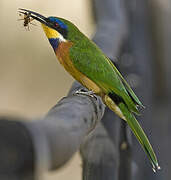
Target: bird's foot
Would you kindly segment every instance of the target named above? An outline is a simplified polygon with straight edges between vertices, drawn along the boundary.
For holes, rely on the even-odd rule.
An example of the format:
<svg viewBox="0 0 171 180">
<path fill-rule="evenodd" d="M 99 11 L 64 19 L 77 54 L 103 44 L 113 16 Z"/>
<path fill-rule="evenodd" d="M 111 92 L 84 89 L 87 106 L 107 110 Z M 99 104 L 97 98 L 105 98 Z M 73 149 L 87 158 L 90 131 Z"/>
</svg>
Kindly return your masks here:
<svg viewBox="0 0 171 180">
<path fill-rule="evenodd" d="M 87 91 L 83 89 L 81 89 L 77 90 L 74 94 L 80 94 L 89 96 L 93 98 L 96 98 L 94 92 L 92 91 Z"/>
</svg>

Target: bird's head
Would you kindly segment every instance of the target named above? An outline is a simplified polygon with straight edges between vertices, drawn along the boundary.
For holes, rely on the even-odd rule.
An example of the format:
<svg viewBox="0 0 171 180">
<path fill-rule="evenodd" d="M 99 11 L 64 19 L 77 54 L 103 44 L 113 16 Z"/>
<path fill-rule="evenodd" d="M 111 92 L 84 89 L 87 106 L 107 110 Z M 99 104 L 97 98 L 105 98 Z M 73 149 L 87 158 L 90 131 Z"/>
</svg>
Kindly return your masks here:
<svg viewBox="0 0 171 180">
<path fill-rule="evenodd" d="M 76 26 L 69 21 L 62 18 L 56 17 L 51 17 L 53 16 L 47 17 L 45 17 L 41 15 L 40 14 L 29 10 L 23 9 L 19 9 L 19 12 L 24 14 L 29 13 L 29 17 L 34 19 L 40 22 L 46 35 L 49 40 L 50 43 L 54 50 L 57 48 L 60 42 L 74 41 L 76 39 L 75 37 L 76 33 L 78 35 L 80 31 L 78 30 Z"/>
</svg>

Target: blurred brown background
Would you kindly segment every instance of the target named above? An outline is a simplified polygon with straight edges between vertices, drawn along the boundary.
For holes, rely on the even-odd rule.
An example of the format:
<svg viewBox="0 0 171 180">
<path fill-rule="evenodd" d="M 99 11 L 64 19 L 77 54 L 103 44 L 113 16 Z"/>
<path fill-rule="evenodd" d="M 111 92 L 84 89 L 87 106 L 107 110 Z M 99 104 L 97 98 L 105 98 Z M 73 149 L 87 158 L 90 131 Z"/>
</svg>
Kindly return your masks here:
<svg viewBox="0 0 171 180">
<path fill-rule="evenodd" d="M 92 19 L 92 15 L 90 1 L 86 0 L 72 0 L 72 4 L 70 0 L 52 0 L 48 1 L 36 0 L 15 0 L 11 1 L 7 0 L 0 0 L 0 21 L 1 25 L 0 32 L 1 39 L 0 44 L 0 108 L 0 114 L 15 114 L 30 118 L 43 116 L 59 99 L 66 95 L 73 81 L 72 77 L 67 74 L 57 61 L 55 55 L 38 22 L 34 23 L 38 26 L 30 26 L 30 31 L 26 31 L 23 25 L 23 21 L 16 21 L 20 18 L 17 12 L 18 8 L 26 8 L 40 13 L 46 16 L 56 16 L 63 17 L 72 21 L 86 34 L 89 36 L 92 34 L 94 28 Z M 72 179 L 76 180 L 81 179 L 81 162 L 77 154 L 70 163 L 59 171 L 53 173 L 47 176 L 49 180 L 58 179 Z"/>
</svg>

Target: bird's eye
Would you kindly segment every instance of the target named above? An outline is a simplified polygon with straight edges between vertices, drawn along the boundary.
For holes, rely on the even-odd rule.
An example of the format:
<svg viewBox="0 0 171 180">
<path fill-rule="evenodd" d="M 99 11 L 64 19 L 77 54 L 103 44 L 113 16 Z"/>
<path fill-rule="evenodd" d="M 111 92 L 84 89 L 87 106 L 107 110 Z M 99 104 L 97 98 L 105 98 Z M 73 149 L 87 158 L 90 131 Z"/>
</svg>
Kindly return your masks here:
<svg viewBox="0 0 171 180">
<path fill-rule="evenodd" d="M 60 25 L 58 23 L 54 23 L 55 27 L 58 27 Z"/>
</svg>

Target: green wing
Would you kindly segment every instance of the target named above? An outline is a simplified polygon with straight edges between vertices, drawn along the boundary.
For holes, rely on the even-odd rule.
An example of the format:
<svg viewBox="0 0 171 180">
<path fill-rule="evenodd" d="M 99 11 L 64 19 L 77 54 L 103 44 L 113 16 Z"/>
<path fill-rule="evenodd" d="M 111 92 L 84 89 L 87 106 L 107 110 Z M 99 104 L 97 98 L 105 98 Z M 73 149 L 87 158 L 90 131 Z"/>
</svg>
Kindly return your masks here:
<svg viewBox="0 0 171 180">
<path fill-rule="evenodd" d="M 133 91 L 129 85 L 118 70 L 110 60 L 109 61 L 110 63 L 113 67 L 115 71 L 122 81 L 126 88 L 129 93 L 136 103 L 141 106 L 144 107 L 138 98 Z"/>
<path fill-rule="evenodd" d="M 138 110 L 137 109 L 136 104 L 141 105 L 143 105 L 141 103 L 132 90 L 129 86 L 116 68 L 112 63 L 102 52 L 94 43 L 89 40 L 89 39 L 85 38 L 84 40 L 79 42 L 79 44 L 75 44 L 70 50 L 70 56 L 71 60 L 76 68 L 85 75 L 98 85 L 104 92 L 108 93 L 112 92 L 122 98 L 127 105 L 129 110 L 138 114 Z"/>
</svg>

